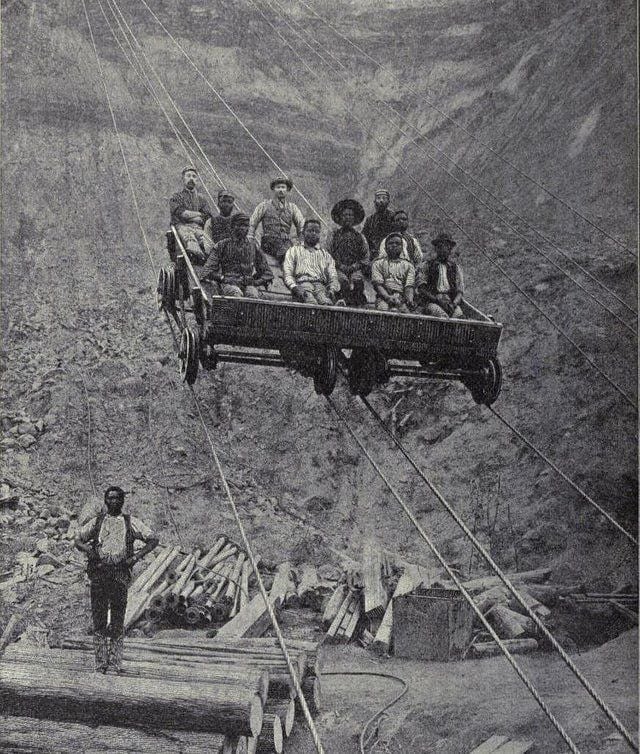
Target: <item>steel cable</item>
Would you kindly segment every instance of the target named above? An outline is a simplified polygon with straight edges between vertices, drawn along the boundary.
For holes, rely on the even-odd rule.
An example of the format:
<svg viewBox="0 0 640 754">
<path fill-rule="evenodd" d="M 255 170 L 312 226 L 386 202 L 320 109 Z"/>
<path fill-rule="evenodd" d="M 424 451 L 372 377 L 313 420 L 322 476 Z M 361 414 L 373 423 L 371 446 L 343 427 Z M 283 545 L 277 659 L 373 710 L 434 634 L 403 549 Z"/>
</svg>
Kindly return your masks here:
<svg viewBox="0 0 640 754">
<path fill-rule="evenodd" d="M 630 249 L 624 244 L 591 220 L 561 197 L 531 176 L 478 137 L 455 119 L 450 116 L 423 94 L 419 93 L 405 82 L 401 82 L 411 93 L 425 101 L 430 107 L 480 145 L 510 167 L 560 203 L 592 227 L 601 233 L 630 255 L 636 257 L 636 253 Z M 319 14 L 303 0 L 298 0 L 302 5 L 336 34 L 381 70 L 390 70 L 395 79 L 399 80 L 389 67 L 378 62 L 367 52 L 337 29 L 325 18 Z"/>
<path fill-rule="evenodd" d="M 573 662 L 542 621 L 529 606 L 510 580 L 467 526 L 459 515 L 413 459 L 398 439 L 388 428 L 379 414 L 366 398 L 360 398 L 366 407 L 420 477 L 429 488 L 463 532 L 536 626 L 539 631 L 549 642 L 592 698 L 605 714 L 633 750 L 638 751 L 637 745 L 631 735 Z M 635 541 L 616 521 L 607 516 L 629 539 Z M 594 503 L 599 510 L 604 513 L 601 508 Z"/>
<path fill-rule="evenodd" d="M 562 255 L 569 262 L 574 265 L 602 289 L 608 293 L 635 315 L 637 311 L 580 264 L 573 259 L 514 210 L 437 145 L 410 123 L 407 118 L 388 102 L 382 100 L 379 104 L 362 92 L 361 96 L 371 107 L 381 112 L 382 105 L 413 130 L 433 148 L 490 196 Z M 636 331 L 624 320 L 554 260 L 540 247 L 531 241 L 497 211 L 475 193 L 465 184 L 453 175 L 443 164 L 439 162 L 403 128 L 398 127 L 399 133 L 407 137 L 429 161 L 433 163 L 493 214 L 519 237 L 528 243 L 546 260 L 579 288 L 599 306 L 611 315 L 624 327 L 635 335 Z M 292 23 L 281 14 L 279 16 L 292 31 L 301 35 L 311 36 L 304 26 L 291 18 Z M 349 70 L 338 57 L 318 43 L 322 53 L 344 70 Z M 321 54 L 301 37 L 303 43 L 324 63 L 330 66 Z M 284 6 L 277 0 L 268 0 L 268 5 L 273 2 L 282 10 Z M 341 78 L 345 84 L 350 85 L 349 79 Z M 297 33 L 291 23 L 298 27 Z"/>
<path fill-rule="evenodd" d="M 389 150 L 366 126 L 353 112 L 347 104 L 342 104 L 343 108 L 378 145 L 393 163 L 406 175 L 409 180 L 425 194 L 444 215 L 480 252 L 485 258 L 489 260 L 514 287 L 559 334 L 563 336 L 602 377 L 635 409 L 636 403 L 604 370 L 600 368 L 593 358 L 559 325 L 544 310 L 513 278 L 496 259 L 489 254 L 447 211 L 423 185 L 404 167 L 402 163 L 391 155 Z M 267 23 L 314 77 L 319 77 L 318 73 L 309 66 L 289 42 L 269 20 L 253 0 L 249 0 Z"/>
<path fill-rule="evenodd" d="M 217 454 L 214 444 L 203 416 L 199 401 L 193 387 L 189 385 L 189 390 L 192 396 L 212 457 L 237 524 L 261 594 L 268 614 L 271 621 L 295 689 L 298 695 L 298 699 L 313 739 L 314 745 L 318 754 L 324 754 L 324 750 L 317 730 L 306 701 L 295 669 L 287 648 L 286 643 L 267 593 L 249 540 L 247 536 Z M 152 268 L 155 274 L 155 267 L 139 212 L 133 183 L 120 137 L 117 123 L 109 95 L 86 5 L 86 1 L 82 0 L 83 8 L 89 31 L 91 40 L 108 104 L 114 128 L 117 135 L 138 219 L 144 242 L 148 252 Z M 173 336 L 175 344 L 175 334 L 171 327 Z"/>
<path fill-rule="evenodd" d="M 415 517 L 411 510 L 397 492 L 350 425 L 330 397 L 326 395 L 326 400 L 348 432 L 392 495 L 399 504 L 408 518 L 449 576 L 480 621 L 496 643 L 505 657 L 572 752 L 579 754 L 579 750 L 561 724 L 555 717 L 533 684 L 527 676 L 474 601 L 455 572 L 448 564 L 427 533 Z"/>
</svg>

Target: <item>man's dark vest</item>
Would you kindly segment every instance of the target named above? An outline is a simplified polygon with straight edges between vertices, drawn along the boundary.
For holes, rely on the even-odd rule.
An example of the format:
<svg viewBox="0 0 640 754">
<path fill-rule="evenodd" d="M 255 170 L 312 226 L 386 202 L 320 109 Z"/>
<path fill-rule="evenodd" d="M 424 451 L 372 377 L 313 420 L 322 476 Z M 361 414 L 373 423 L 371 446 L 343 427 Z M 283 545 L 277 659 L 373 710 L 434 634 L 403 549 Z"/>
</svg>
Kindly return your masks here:
<svg viewBox="0 0 640 754">
<path fill-rule="evenodd" d="M 88 566 L 87 570 L 90 576 L 94 575 L 99 567 L 100 563 L 98 552 L 98 541 L 100 530 L 105 519 L 108 514 L 102 511 L 97 517 L 88 541 L 92 543 L 93 547 L 93 555 L 89 557 Z M 125 525 L 125 554 L 126 560 L 134 556 L 134 539 L 131 527 L 130 514 L 123 514 Z"/>
<path fill-rule="evenodd" d="M 426 273 L 423 280 L 423 284 L 426 284 L 427 290 L 431 293 L 437 292 L 438 274 L 438 269 L 439 263 L 437 259 L 430 259 L 426 264 Z M 449 295 L 452 301 L 458 293 L 457 287 L 458 267 L 456 261 L 450 261 L 446 263 L 446 272 L 449 285 Z"/>
<path fill-rule="evenodd" d="M 283 240 L 288 240 L 290 236 L 290 232 L 293 221 L 293 212 L 288 201 L 283 207 L 275 206 L 273 200 L 268 202 L 262 221 L 263 236 L 273 238 L 277 238 Z"/>
</svg>

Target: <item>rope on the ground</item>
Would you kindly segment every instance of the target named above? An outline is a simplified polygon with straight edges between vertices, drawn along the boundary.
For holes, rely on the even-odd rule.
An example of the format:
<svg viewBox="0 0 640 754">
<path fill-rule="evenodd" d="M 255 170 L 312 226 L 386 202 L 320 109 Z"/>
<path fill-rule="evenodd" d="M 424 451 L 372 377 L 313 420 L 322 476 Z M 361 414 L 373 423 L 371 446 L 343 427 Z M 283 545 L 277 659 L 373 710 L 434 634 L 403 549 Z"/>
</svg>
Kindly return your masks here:
<svg viewBox="0 0 640 754">
<path fill-rule="evenodd" d="M 530 224 L 519 213 L 508 206 L 505 202 L 458 162 L 452 158 L 434 142 L 424 135 L 400 112 L 392 105 L 384 100 L 376 102 L 359 89 L 360 96 L 373 108 L 382 113 L 381 106 L 385 107 L 412 129 L 433 148 L 491 197 L 498 202 L 540 237 L 554 247 L 558 252 L 599 286 L 615 298 L 635 315 L 637 312 L 603 283 Z M 410 134 L 399 126 L 398 132 L 409 139 L 429 161 L 433 163 L 493 214 L 520 238 L 526 242 L 563 275 L 614 318 L 626 329 L 635 335 L 636 331 L 628 323 L 554 260 L 539 246 L 529 239 L 489 204 L 481 198 L 437 160 Z M 305 35 L 311 36 L 309 31 L 298 21 L 291 19 L 292 23 L 284 16 L 284 9 L 279 0 L 268 0 L 275 3 L 282 11 L 279 17 L 299 38 L 322 62 L 331 67 L 333 62 L 347 72 L 348 69 L 343 62 L 334 54 L 318 42 L 318 46 L 330 59 L 329 63 L 321 53 L 305 40 Z M 341 76 L 343 82 L 348 86 L 353 84 L 348 78 Z"/>
<path fill-rule="evenodd" d="M 405 502 L 392 485 L 385 474 L 370 454 L 358 436 L 330 397 L 326 396 L 327 401 L 339 419 L 390 492 L 439 562 L 498 646 L 509 663 L 515 671 L 572 752 L 579 754 L 579 750 L 561 724 L 555 717 L 531 681 L 521 668 L 502 640 L 496 632 L 466 589 L 457 574 L 449 565 L 429 536 Z"/>
<path fill-rule="evenodd" d="M 390 149 L 381 142 L 353 112 L 347 104 L 342 104 L 343 108 L 378 145 L 386 154 L 389 160 L 397 166 L 407 177 L 414 184 L 434 203 L 451 222 L 480 252 L 487 259 L 501 272 L 517 290 L 559 334 L 563 336 L 602 377 L 635 409 L 636 403 L 584 350 L 554 319 L 547 314 L 544 310 L 514 279 L 495 258 L 488 254 L 482 245 L 475 240 L 446 210 L 435 198 L 404 166 L 399 160 L 392 156 Z M 297 51 L 271 22 L 253 0 L 249 0 L 266 22 L 283 42 L 301 62 L 301 63 L 315 78 L 320 76 L 302 57 Z"/>
<path fill-rule="evenodd" d="M 409 91 L 416 96 L 421 98 L 435 111 L 500 160 L 560 203 L 629 254 L 635 257 L 636 253 L 597 224 L 591 220 L 567 201 L 516 165 L 440 108 L 428 97 L 414 89 L 405 80 L 401 82 L 389 66 L 381 64 L 361 47 L 350 39 L 334 26 L 324 17 L 318 13 L 303 0 L 298 0 L 301 4 L 335 33 L 339 37 L 375 65 L 378 69 L 388 71 Z"/>
<path fill-rule="evenodd" d="M 154 19 L 182 53 L 191 66 L 198 74 L 220 102 L 269 161 L 281 174 L 286 175 L 285 171 L 276 161 L 240 117 L 233 108 L 197 65 L 192 58 L 176 38 L 171 33 L 145 0 L 140 0 Z M 326 221 L 310 201 L 294 183 L 294 190 L 315 214 L 322 223 L 326 224 Z"/>
<path fill-rule="evenodd" d="M 384 706 L 373 714 L 363 725 L 359 739 L 360 754 L 365 754 L 365 749 L 367 742 L 365 738 L 368 728 L 388 710 L 402 699 L 408 693 L 408 685 L 403 679 L 397 676 L 387 673 L 372 671 L 324 671 L 322 674 L 323 678 L 329 676 L 359 676 L 385 678 L 401 684 L 402 686 L 400 693 Z"/>
<path fill-rule="evenodd" d="M 549 642 L 585 689 L 633 749 L 637 751 L 637 746 L 630 734 L 617 717 L 577 667 L 545 625 L 527 603 L 511 581 L 498 565 L 442 494 L 412 458 L 398 439 L 388 428 L 379 414 L 366 398 L 360 398 L 366 407 L 403 455 L 436 497 L 473 545 L 534 623 L 539 631 Z M 630 536 L 623 528 L 616 524 L 626 535 Z"/>
<path fill-rule="evenodd" d="M 613 518 L 609 513 L 596 502 L 585 492 L 569 477 L 549 458 L 540 450 L 526 437 L 508 420 L 492 406 L 488 406 L 491 413 L 510 430 L 573 489 L 576 492 L 602 515 L 632 543 L 637 546 L 638 544 L 638 539 Z"/>
</svg>

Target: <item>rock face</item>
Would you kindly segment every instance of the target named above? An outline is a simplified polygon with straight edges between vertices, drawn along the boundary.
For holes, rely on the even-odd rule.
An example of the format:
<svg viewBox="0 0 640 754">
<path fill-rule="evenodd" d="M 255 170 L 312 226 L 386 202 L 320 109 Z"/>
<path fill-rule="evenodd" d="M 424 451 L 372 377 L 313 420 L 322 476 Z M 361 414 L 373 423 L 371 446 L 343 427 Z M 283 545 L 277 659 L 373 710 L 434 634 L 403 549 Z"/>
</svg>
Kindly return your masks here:
<svg viewBox="0 0 640 754">
<path fill-rule="evenodd" d="M 617 394 L 444 216 L 449 212 L 627 393 L 635 393 L 635 340 L 538 255 L 537 242 L 563 267 L 566 262 L 474 183 L 473 190 L 525 232 L 526 242 L 434 164 L 425 153 L 438 156 L 460 180 L 468 180 L 425 140 L 433 142 L 629 303 L 635 301 L 635 270 L 629 257 L 455 127 L 432 104 L 628 243 L 635 229 L 633 45 L 631 0 L 457 2 L 319 3 L 314 5 L 382 67 L 357 52 L 300 4 L 282 14 L 264 13 L 322 77 L 314 78 L 250 3 L 206 4 L 159 0 L 153 7 L 237 114 L 325 218 L 335 200 L 355 193 L 370 210 L 372 191 L 383 183 L 392 190 L 394 206 L 407 208 L 425 249 L 442 226 L 457 235 L 470 300 L 506 324 L 501 353 L 506 375 L 500 408 L 626 526 L 636 526 L 634 416 Z M 185 159 L 156 103 L 127 64 L 96 4 L 87 3 L 152 259 L 142 239 L 81 6 L 61 0 L 31 4 L 19 1 L 3 9 L 3 311 L 8 331 L 3 389 L 12 412 L 1 419 L 7 473 L 25 483 L 37 514 L 49 507 L 50 516 L 19 526 L 36 542 L 46 528 L 73 537 L 70 516 L 53 505 L 95 514 L 109 483 L 127 488 L 127 505 L 171 539 L 180 531 L 192 545 L 209 528 L 237 535 L 187 392 L 179 390 L 170 335 L 154 304 L 155 268 L 165 261 L 164 239 L 169 201 Z M 200 396 L 240 504 L 264 560 L 280 558 L 306 538 L 322 537 L 327 546 L 357 555 L 365 529 L 374 528 L 389 550 L 427 559 L 391 500 L 305 379 L 273 370 L 226 366 L 201 377 Z M 634 569 L 615 538 L 584 505 L 470 398 L 461 386 L 395 381 L 372 397 L 385 415 L 396 416 L 399 432 L 433 479 L 507 566 L 533 567 L 552 557 L 568 571 L 610 572 L 612 581 Z M 274 168 L 138 2 L 119 4 L 215 168 L 201 171 L 214 196 L 220 182 L 237 191 L 238 206 L 249 211 L 266 193 Z M 468 563 L 468 550 L 435 501 L 399 461 L 341 386 L 336 394 L 407 500 L 453 558 Z M 319 61 L 284 21 L 299 22 L 348 69 Z M 361 99 L 362 92 L 401 111 L 423 136 L 413 144 L 410 127 Z M 622 316 L 634 318 L 609 296 L 605 299 Z M 345 101 L 369 132 L 346 112 Z"/>
</svg>

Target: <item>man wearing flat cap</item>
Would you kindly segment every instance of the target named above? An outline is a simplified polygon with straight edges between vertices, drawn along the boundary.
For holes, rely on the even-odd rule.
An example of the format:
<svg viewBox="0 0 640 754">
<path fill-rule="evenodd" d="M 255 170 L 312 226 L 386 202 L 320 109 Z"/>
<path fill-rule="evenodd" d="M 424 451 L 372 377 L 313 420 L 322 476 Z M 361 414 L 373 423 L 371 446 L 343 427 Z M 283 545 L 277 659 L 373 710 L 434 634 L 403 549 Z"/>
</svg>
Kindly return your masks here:
<svg viewBox="0 0 640 754">
<path fill-rule="evenodd" d="M 253 212 L 250 219 L 249 238 L 255 238 L 258 226 L 262 224 L 262 231 L 261 248 L 263 252 L 272 256 L 281 264 L 288 249 L 292 242 L 290 237 L 291 227 L 295 226 L 298 239 L 302 242 L 302 230 L 304 223 L 304 218 L 300 210 L 295 203 L 291 202 L 287 197 L 293 186 L 291 179 L 285 176 L 277 176 L 271 182 L 272 198 L 259 203 Z"/>
<path fill-rule="evenodd" d="M 364 209 L 355 199 L 343 199 L 334 205 L 331 214 L 333 221 L 341 227 L 334 230 L 328 242 L 327 248 L 334 260 L 340 284 L 340 298 L 349 306 L 358 307 L 368 303 L 364 291 L 364 275 L 368 272 L 369 262 L 369 247 L 363 234 L 353 226 L 360 224 L 364 218 Z"/>
<path fill-rule="evenodd" d="M 231 217 L 231 238 L 222 239 L 213 249 L 200 275 L 201 282 L 210 282 L 219 284 L 222 295 L 236 297 L 262 298 L 259 287 L 268 286 L 273 278 L 268 262 L 254 239 L 248 238 L 249 218 L 245 213 L 238 212 Z"/>
<path fill-rule="evenodd" d="M 460 318 L 465 317 L 460 307 L 464 292 L 464 283 L 462 267 L 455 261 L 451 259 L 451 253 L 456 243 L 449 234 L 443 232 L 431 241 L 436 251 L 436 258 L 425 262 L 419 272 L 416 288 L 418 300 L 424 314 L 442 318 Z"/>
<path fill-rule="evenodd" d="M 196 188 L 197 172 L 194 166 L 188 165 L 182 171 L 183 189 L 172 196 L 170 202 L 171 223 L 176 229 L 192 263 L 200 265 L 206 261 L 214 245 L 211 235 L 211 227 L 212 213 L 206 200 Z"/>
<path fill-rule="evenodd" d="M 220 241 L 231 236 L 231 217 L 235 203 L 235 197 L 233 193 L 224 188 L 218 190 L 217 205 L 219 214 L 211 219 L 211 234 L 213 242 L 216 244 Z"/>
<path fill-rule="evenodd" d="M 390 196 L 389 191 L 385 189 L 378 189 L 374 195 L 374 200 L 375 212 L 366 218 L 363 228 L 363 234 L 367 240 L 372 260 L 377 256 L 381 242 L 387 235 L 393 231 L 393 213 L 389 210 Z"/>
</svg>

